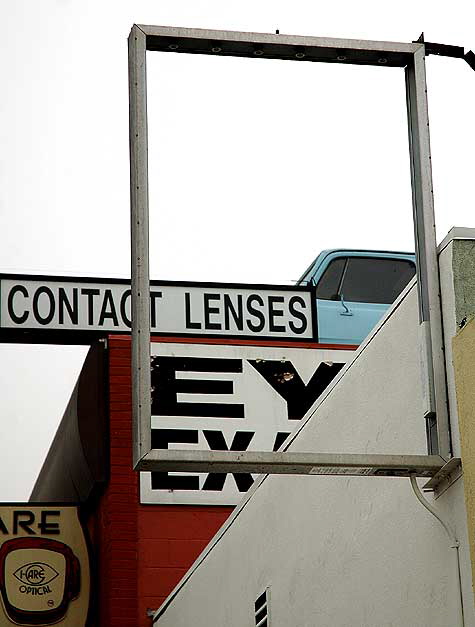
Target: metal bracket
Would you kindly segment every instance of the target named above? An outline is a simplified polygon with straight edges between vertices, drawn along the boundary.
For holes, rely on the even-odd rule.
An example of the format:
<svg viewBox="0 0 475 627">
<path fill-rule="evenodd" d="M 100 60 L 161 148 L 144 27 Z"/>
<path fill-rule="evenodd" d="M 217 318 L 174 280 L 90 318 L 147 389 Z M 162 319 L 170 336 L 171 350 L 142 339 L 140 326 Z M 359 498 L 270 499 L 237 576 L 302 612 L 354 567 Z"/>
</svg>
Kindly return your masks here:
<svg viewBox="0 0 475 627">
<path fill-rule="evenodd" d="M 473 70 L 475 70 L 475 55 L 470 49 L 466 54 L 463 47 L 459 46 L 429 42 L 424 42 L 424 33 L 421 33 L 420 37 L 412 43 L 424 43 L 426 56 L 431 55 L 446 56 L 444 57 L 459 58 L 464 59 Z"/>
<path fill-rule="evenodd" d="M 472 52 L 474 51 L 469 50 L 464 56 L 465 61 L 466 61 L 473 70 L 475 70 L 475 54 Z"/>
<path fill-rule="evenodd" d="M 462 463 L 460 458 L 453 457 L 422 487 L 424 492 L 434 491 L 436 498 L 442 494 L 449 487 L 462 475 Z"/>
<path fill-rule="evenodd" d="M 451 45 L 435 43 L 431 42 L 424 42 L 425 47 L 426 55 L 435 55 L 456 58 L 464 58 L 464 48 L 460 46 Z"/>
</svg>

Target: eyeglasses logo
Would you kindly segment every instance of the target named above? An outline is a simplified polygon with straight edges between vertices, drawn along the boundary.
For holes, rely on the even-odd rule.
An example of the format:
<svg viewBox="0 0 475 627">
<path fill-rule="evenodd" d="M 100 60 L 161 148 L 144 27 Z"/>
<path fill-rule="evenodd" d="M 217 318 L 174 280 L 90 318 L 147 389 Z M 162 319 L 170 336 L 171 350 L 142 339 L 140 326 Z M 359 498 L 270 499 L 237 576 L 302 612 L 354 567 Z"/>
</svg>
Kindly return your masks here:
<svg viewBox="0 0 475 627">
<path fill-rule="evenodd" d="M 45 563 L 39 562 L 35 562 L 26 564 L 17 569 L 13 574 L 21 583 L 29 586 L 38 588 L 42 586 L 46 586 L 59 576 L 59 573 L 51 566 Z"/>
<path fill-rule="evenodd" d="M 53 539 L 23 537 L 6 541 L 0 549 L 0 590 L 7 615 L 15 622 L 27 625 L 49 625 L 57 622 L 64 617 L 70 602 L 78 596 L 80 588 L 80 565 L 78 559 L 67 545 Z"/>
</svg>

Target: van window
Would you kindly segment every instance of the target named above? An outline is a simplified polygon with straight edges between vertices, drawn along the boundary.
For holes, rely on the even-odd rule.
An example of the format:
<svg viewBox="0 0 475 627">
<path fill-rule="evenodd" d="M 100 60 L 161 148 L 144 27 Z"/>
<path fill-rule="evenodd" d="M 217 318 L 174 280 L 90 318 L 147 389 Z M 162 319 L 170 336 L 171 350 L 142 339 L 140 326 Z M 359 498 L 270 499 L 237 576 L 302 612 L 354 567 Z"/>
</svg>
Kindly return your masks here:
<svg viewBox="0 0 475 627">
<path fill-rule="evenodd" d="M 341 280 L 347 259 L 342 257 L 342 258 L 333 259 L 329 264 L 319 281 L 316 290 L 316 297 L 325 300 L 339 300 L 339 296 L 338 294 Z"/>
<path fill-rule="evenodd" d="M 356 258 L 348 258 L 340 291 L 346 301 L 387 304 L 392 304 L 397 297 L 415 274 L 415 267 L 412 262 L 404 260 L 367 258 Z"/>
<path fill-rule="evenodd" d="M 392 304 L 397 297 L 415 274 L 415 264 L 406 260 L 388 259 L 369 257 L 341 257 L 331 261 L 320 279 L 316 288 L 316 297 L 325 300 L 340 300 L 342 294 L 345 301 L 384 304 Z"/>
</svg>

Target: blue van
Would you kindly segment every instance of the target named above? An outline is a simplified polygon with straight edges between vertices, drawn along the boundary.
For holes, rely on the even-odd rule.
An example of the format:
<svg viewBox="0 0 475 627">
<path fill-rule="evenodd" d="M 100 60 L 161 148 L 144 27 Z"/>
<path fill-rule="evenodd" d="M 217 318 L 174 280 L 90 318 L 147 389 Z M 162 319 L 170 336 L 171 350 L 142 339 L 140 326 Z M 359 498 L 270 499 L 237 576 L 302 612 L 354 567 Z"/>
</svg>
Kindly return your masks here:
<svg viewBox="0 0 475 627">
<path fill-rule="evenodd" d="M 299 280 L 297 284 L 312 284 L 316 288 L 319 343 L 359 345 L 416 273 L 415 255 L 410 253 L 362 250 L 333 249 L 323 251 L 319 254 Z"/>
</svg>

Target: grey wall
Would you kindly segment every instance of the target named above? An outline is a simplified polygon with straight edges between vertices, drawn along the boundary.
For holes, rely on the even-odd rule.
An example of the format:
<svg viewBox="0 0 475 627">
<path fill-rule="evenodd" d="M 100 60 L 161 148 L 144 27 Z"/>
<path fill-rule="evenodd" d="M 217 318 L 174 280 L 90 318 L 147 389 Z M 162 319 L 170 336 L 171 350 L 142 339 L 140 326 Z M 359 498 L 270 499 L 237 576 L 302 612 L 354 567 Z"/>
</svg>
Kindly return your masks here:
<svg viewBox="0 0 475 627">
<path fill-rule="evenodd" d="M 386 627 L 450 627 L 457 624 L 456 556 L 441 525 L 416 501 L 408 479 L 387 478 L 267 476 L 257 485 L 162 607 L 156 624 L 160 627 L 245 627 L 255 625 L 253 610 L 254 601 L 268 585 L 271 592 L 271 615 L 269 627 Z M 298 451 L 426 454 L 427 450 L 422 405 L 416 290 L 413 283 L 383 322 L 356 354 L 325 397 L 320 400 L 288 449 Z M 466 625 L 475 626 L 462 478 L 458 480 L 434 502 L 437 509 L 453 526 L 461 543 L 462 579 Z M 450 285 L 452 266 L 450 261 L 443 266 L 443 285 Z"/>
</svg>

